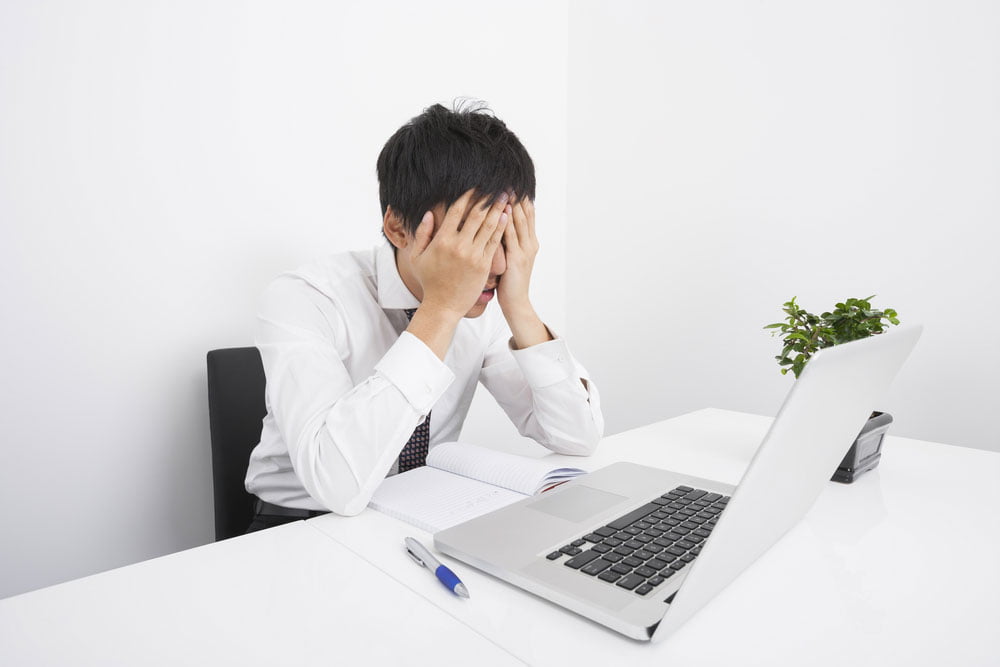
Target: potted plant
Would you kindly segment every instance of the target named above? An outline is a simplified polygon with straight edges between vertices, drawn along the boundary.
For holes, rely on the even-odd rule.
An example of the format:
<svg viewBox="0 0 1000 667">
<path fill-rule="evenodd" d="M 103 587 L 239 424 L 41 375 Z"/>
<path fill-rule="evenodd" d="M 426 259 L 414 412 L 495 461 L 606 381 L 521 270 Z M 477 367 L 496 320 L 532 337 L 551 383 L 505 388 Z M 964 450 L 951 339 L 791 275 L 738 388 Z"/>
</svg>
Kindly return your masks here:
<svg viewBox="0 0 1000 667">
<path fill-rule="evenodd" d="M 801 308 L 794 297 L 783 305 L 784 321 L 765 326 L 775 336 L 780 336 L 784 345 L 781 354 L 775 357 L 783 375 L 791 371 L 797 379 L 811 356 L 820 349 L 883 333 L 889 325 L 899 325 L 897 312 L 890 308 L 878 310 L 871 306 L 872 295 L 864 299 L 852 298 L 836 305 L 833 311 L 816 315 Z M 891 415 L 883 412 L 873 412 L 832 477 L 834 481 L 850 483 L 863 473 L 877 466 L 880 459 L 883 438 L 892 420 Z"/>
</svg>

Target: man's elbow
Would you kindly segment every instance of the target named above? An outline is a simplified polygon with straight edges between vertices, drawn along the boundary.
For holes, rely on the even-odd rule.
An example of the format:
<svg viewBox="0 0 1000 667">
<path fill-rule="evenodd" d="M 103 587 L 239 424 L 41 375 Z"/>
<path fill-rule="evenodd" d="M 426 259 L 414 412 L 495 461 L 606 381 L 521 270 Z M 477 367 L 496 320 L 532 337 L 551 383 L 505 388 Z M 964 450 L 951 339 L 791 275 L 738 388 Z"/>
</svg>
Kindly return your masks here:
<svg viewBox="0 0 1000 667">
<path fill-rule="evenodd" d="M 546 446 L 557 453 L 566 455 L 581 456 L 590 456 L 595 452 L 603 434 L 603 429 L 596 423 L 593 428 L 589 429 L 586 433 L 564 434 L 560 437 L 552 439 Z"/>
<path fill-rule="evenodd" d="M 314 490 L 309 493 L 324 509 L 334 514 L 342 516 L 355 516 L 361 513 L 367 505 L 369 499 L 360 493 L 349 494 L 339 493 L 324 493 L 318 490 Z"/>
<path fill-rule="evenodd" d="M 580 450 L 578 455 L 583 456 L 590 456 L 595 452 L 602 436 L 602 432 L 595 429 L 589 436 L 589 437 L 580 441 Z"/>
<path fill-rule="evenodd" d="M 331 512 L 342 516 L 355 516 L 361 513 L 367 506 L 370 498 L 359 493 L 350 498 L 343 499 L 339 499 L 329 507 Z"/>
<path fill-rule="evenodd" d="M 320 455 L 322 445 L 326 445 L 326 452 L 337 452 L 336 448 L 327 443 L 323 443 L 321 437 L 301 442 L 296 460 L 292 462 L 299 478 L 308 494 L 318 503 L 330 512 L 343 516 L 354 516 L 360 514 L 365 508 L 370 500 L 373 490 L 364 487 L 355 471 L 351 469 L 341 456 Z"/>
<path fill-rule="evenodd" d="M 357 484 L 313 484 L 311 489 L 307 489 L 315 500 L 332 513 L 343 516 L 356 516 L 364 510 L 370 500 L 371 494 L 363 491 Z"/>
<path fill-rule="evenodd" d="M 571 439 L 567 442 L 573 451 L 568 451 L 564 453 L 582 456 L 590 456 L 595 452 L 598 445 L 603 436 L 604 428 L 603 417 L 599 414 L 595 415 L 591 413 L 591 419 L 586 420 L 587 427 L 579 432 Z"/>
</svg>

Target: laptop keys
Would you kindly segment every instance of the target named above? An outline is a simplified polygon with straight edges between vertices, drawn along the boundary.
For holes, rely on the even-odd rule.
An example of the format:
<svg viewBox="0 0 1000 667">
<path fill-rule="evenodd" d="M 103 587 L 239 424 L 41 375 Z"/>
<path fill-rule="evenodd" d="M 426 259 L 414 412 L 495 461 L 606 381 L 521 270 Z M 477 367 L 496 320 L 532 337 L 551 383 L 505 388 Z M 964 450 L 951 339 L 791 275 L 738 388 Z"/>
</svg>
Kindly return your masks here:
<svg viewBox="0 0 1000 667">
<path fill-rule="evenodd" d="M 729 500 L 729 496 L 681 486 L 545 556 L 551 562 L 569 556 L 562 564 L 585 574 L 645 596 L 695 559 L 701 549 L 701 543 L 707 538 Z"/>
<path fill-rule="evenodd" d="M 653 503 L 649 503 L 625 515 L 614 521 L 610 522 L 607 526 L 619 530 L 623 529 L 629 526 L 633 523 L 640 520 L 646 516 L 659 509 L 659 505 Z"/>
<path fill-rule="evenodd" d="M 599 558 L 587 564 L 580 569 L 581 572 L 592 576 L 597 575 L 611 567 L 612 563 L 602 558 Z"/>
<path fill-rule="evenodd" d="M 578 569 L 595 559 L 599 558 L 600 554 L 592 550 L 588 550 L 571 558 L 564 563 L 565 566 L 575 569 Z"/>
<path fill-rule="evenodd" d="M 627 575 L 617 582 L 616 585 L 625 589 L 632 590 L 645 583 L 645 578 L 637 574 L 633 573 Z"/>
<path fill-rule="evenodd" d="M 631 573 L 633 568 L 623 563 L 617 563 L 611 567 L 611 571 L 616 573 L 620 576 L 622 575 Z"/>
</svg>

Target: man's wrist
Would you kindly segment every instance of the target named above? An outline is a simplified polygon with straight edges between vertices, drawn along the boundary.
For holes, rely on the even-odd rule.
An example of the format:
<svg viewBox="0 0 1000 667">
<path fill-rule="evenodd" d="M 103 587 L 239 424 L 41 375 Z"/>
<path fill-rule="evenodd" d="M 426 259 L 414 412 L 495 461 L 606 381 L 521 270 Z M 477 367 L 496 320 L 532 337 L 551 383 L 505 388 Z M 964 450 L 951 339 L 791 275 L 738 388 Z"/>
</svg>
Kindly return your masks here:
<svg viewBox="0 0 1000 667">
<path fill-rule="evenodd" d="M 518 320 L 527 320 L 538 317 L 529 298 L 525 297 L 516 299 L 504 299 L 500 296 L 498 303 L 509 322 L 511 319 Z"/>
<path fill-rule="evenodd" d="M 422 302 L 414 314 L 406 330 L 417 337 L 426 345 L 443 361 L 446 355 L 458 324 L 464 315 L 434 303 Z"/>
<path fill-rule="evenodd" d="M 526 302 L 515 306 L 507 306 L 502 309 L 512 333 L 515 349 L 522 349 L 545 342 L 553 340 L 552 335 L 534 310 L 530 303 Z"/>
<path fill-rule="evenodd" d="M 444 304 L 429 298 L 425 298 L 419 305 L 414 317 L 418 314 L 427 319 L 431 319 L 436 322 L 456 326 L 459 321 L 464 318 L 467 310 L 456 309 Z"/>
</svg>

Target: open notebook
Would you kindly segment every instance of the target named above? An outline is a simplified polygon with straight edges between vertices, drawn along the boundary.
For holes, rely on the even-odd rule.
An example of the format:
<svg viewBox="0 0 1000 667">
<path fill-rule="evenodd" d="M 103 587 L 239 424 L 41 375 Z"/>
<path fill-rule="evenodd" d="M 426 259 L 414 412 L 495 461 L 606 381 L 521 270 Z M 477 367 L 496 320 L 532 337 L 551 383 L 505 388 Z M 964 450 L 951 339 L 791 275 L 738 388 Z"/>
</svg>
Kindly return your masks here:
<svg viewBox="0 0 1000 667">
<path fill-rule="evenodd" d="M 385 479 L 373 495 L 369 507 L 430 532 L 436 532 L 503 507 L 528 496 L 535 495 L 586 472 L 579 468 L 555 466 L 545 460 L 519 456 L 469 444 L 452 442 L 439 444 L 430 450 L 425 466 Z"/>
</svg>

